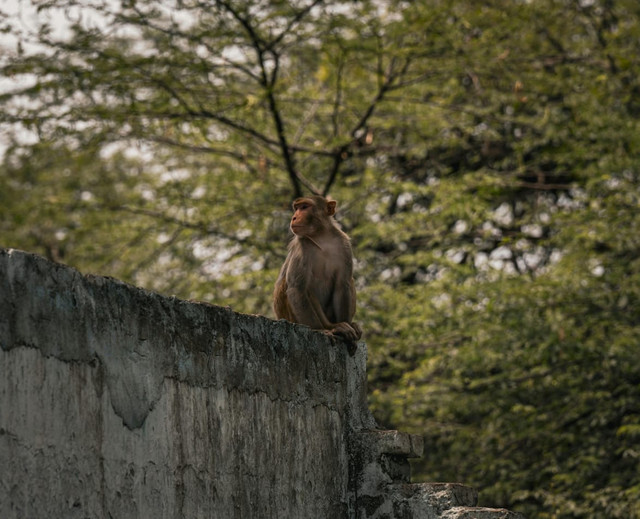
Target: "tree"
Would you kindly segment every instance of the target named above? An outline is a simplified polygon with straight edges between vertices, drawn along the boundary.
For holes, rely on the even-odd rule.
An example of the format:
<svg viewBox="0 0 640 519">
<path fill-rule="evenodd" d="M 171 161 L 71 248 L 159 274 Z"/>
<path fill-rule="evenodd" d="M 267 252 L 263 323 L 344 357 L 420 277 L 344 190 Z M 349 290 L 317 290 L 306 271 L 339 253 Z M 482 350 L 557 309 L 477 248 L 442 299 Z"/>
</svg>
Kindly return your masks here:
<svg viewBox="0 0 640 519">
<path fill-rule="evenodd" d="M 329 193 L 339 200 L 339 219 L 354 241 L 361 319 L 370 352 L 371 401 L 379 422 L 426 435 L 429 455 L 415 466 L 424 479 L 462 480 L 478 487 L 485 503 L 522 510 L 530 517 L 638 517 L 639 345 L 635 315 L 640 291 L 638 188 L 639 8 L 633 0 L 437 1 L 213 1 L 90 3 L 51 0 L 41 5 L 34 31 L 20 34 L 8 18 L 5 29 L 20 43 L 2 59 L 3 74 L 17 85 L 0 96 L 8 146 L 0 173 L 0 228 L 4 244 L 41 252 L 87 271 L 112 275 L 155 290 L 270 315 L 269 296 L 284 253 L 289 200 L 304 191 Z M 66 13 L 68 32 L 53 31 L 46 13 Z"/>
<path fill-rule="evenodd" d="M 106 216 L 112 229 L 123 221 L 115 235 L 130 234 L 132 222 L 140 231 L 151 229 L 161 238 L 139 258 L 125 256 L 112 244 L 101 250 L 105 257 L 77 258 L 83 264 L 158 289 L 178 290 L 183 295 L 200 298 L 201 274 L 189 282 L 183 279 L 185 270 L 205 268 L 204 277 L 219 280 L 225 272 L 247 271 L 247 266 L 271 267 L 283 257 L 279 247 L 268 245 L 283 238 L 285 206 L 304 189 L 327 194 L 339 179 L 357 183 L 360 175 L 342 166 L 351 156 L 373 154 L 367 124 L 381 102 L 405 75 L 408 59 L 390 46 L 370 2 L 308 2 L 192 2 L 162 3 L 151 1 L 77 6 L 75 2 L 55 1 L 40 5 L 38 22 L 32 33 L 16 34 L 17 51 L 5 58 L 3 75 L 18 79 L 16 88 L 3 94 L 3 122 L 38 138 L 33 151 L 54 142 L 57 151 L 104 163 L 104 168 L 129 169 L 106 177 L 126 176 L 133 191 L 97 194 L 83 184 L 89 178 L 78 171 L 75 178 L 84 205 L 80 212 Z M 13 178 L 24 165 L 21 145 L 9 148 L 7 164 Z M 36 234 L 64 242 L 72 237 L 66 224 L 51 235 L 46 229 Z M 283 208 L 275 226 L 261 215 L 272 211 L 274 200 Z M 47 14 L 57 20 L 65 12 L 67 31 L 54 31 Z M 202 261 L 217 248 L 224 248 L 224 261 Z M 49 250 L 53 245 L 31 238 L 30 247 Z M 76 255 L 81 252 L 62 243 L 54 246 Z M 230 264 L 226 255 L 237 256 L 240 245 L 243 256 Z M 166 276 L 167 264 L 181 266 Z M 264 312 L 266 293 L 260 293 L 261 308 Z M 254 259 L 266 250 L 263 261 Z"/>
</svg>

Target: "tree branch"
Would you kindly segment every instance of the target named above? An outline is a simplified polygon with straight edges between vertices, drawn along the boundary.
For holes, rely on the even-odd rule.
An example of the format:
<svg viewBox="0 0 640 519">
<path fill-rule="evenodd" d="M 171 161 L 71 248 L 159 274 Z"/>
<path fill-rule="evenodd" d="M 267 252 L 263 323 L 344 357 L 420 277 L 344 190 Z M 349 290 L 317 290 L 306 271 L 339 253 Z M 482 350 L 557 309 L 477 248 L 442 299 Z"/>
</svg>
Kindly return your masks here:
<svg viewBox="0 0 640 519">
<path fill-rule="evenodd" d="M 225 8 L 242 26 L 251 40 L 261 71 L 260 83 L 265 93 L 276 131 L 278 143 L 285 166 L 293 187 L 294 197 L 302 196 L 301 180 L 296 170 L 294 157 L 287 141 L 283 119 L 274 93 L 274 87 L 277 79 L 279 64 L 279 55 L 274 49 L 275 41 L 268 44 L 259 36 L 247 18 L 242 16 L 229 2 L 220 0 L 218 4 Z M 267 53 L 273 60 L 273 70 L 269 74 L 267 63 Z M 281 39 L 285 36 L 283 32 L 278 38 Z"/>
<path fill-rule="evenodd" d="M 196 230 L 208 235 L 216 236 L 240 244 L 244 244 L 248 242 L 248 238 L 241 238 L 237 236 L 223 232 L 218 229 L 203 222 L 192 222 L 168 215 L 159 211 L 148 209 L 133 207 L 125 205 L 107 206 L 103 208 L 116 211 L 126 212 L 132 214 L 146 216 L 157 219 L 166 223 L 175 225 L 184 229 Z"/>
<path fill-rule="evenodd" d="M 346 143 L 336 149 L 333 157 L 334 159 L 332 168 L 322 193 L 326 196 L 337 177 L 341 165 L 345 159 L 349 156 L 349 152 L 353 145 L 361 140 L 361 132 L 366 126 L 378 106 L 383 100 L 386 94 L 393 89 L 394 84 L 398 78 L 403 76 L 407 71 L 410 65 L 410 61 L 408 58 L 399 72 L 394 73 L 393 69 L 395 64 L 395 59 L 392 59 L 387 71 L 384 75 L 384 81 L 380 83 L 378 91 L 363 114 L 350 133 L 351 139 Z"/>
</svg>

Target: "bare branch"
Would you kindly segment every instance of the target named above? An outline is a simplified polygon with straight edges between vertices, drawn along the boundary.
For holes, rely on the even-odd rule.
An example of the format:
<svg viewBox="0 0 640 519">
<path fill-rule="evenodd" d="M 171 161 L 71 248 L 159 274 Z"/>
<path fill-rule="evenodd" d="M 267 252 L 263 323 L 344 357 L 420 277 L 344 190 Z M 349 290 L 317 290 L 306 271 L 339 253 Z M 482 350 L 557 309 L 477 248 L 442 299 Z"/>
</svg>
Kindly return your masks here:
<svg viewBox="0 0 640 519">
<path fill-rule="evenodd" d="M 324 0 L 315 0 L 305 8 L 300 10 L 291 20 L 280 34 L 280 35 L 270 42 L 268 48 L 271 49 L 280 43 L 286 35 L 292 31 L 295 25 L 301 21 L 315 6 L 324 3 Z"/>
<path fill-rule="evenodd" d="M 230 2 L 219 0 L 218 4 L 225 8 L 241 25 L 248 35 L 254 48 L 261 70 L 262 76 L 260 82 L 265 92 L 271 115 L 273 119 L 281 154 L 296 197 L 302 195 L 301 181 L 296 169 L 294 157 L 287 141 L 283 119 L 274 93 L 274 86 L 277 80 L 279 64 L 279 56 L 274 47 L 273 42 L 267 44 L 258 34 L 247 18 L 243 17 L 231 4 Z M 267 55 L 271 56 L 273 63 L 273 69 L 269 74 L 267 62 Z M 279 38 L 284 37 L 282 33 Z"/>
<path fill-rule="evenodd" d="M 238 161 L 245 161 L 249 156 L 242 153 L 233 151 L 228 148 L 218 148 L 210 146 L 206 146 L 183 143 L 173 139 L 162 137 L 153 136 L 148 139 L 151 142 L 162 144 L 177 148 L 199 153 L 205 153 L 215 155 L 226 156 Z"/>
<path fill-rule="evenodd" d="M 148 209 L 133 207 L 124 205 L 118 206 L 106 206 L 103 208 L 115 211 L 127 212 L 131 214 L 147 216 L 171 224 L 176 225 L 181 228 L 199 231 L 204 235 L 216 236 L 240 244 L 244 244 L 248 242 L 247 238 L 243 238 L 230 234 L 224 232 L 217 228 L 203 222 L 193 221 L 189 221 L 168 215 L 159 211 Z"/>
<path fill-rule="evenodd" d="M 350 150 L 361 138 L 360 134 L 365 128 L 376 109 L 383 100 L 388 92 L 392 90 L 397 79 L 405 75 L 411 62 L 408 58 L 399 72 L 394 72 L 394 66 L 396 62 L 395 58 L 392 59 L 384 76 L 384 80 L 380 83 L 378 91 L 363 114 L 350 133 L 351 139 L 348 143 L 344 144 L 335 150 L 333 158 L 333 165 L 322 194 L 326 195 L 335 181 L 339 172 L 340 167 L 343 162 L 349 155 Z"/>
</svg>

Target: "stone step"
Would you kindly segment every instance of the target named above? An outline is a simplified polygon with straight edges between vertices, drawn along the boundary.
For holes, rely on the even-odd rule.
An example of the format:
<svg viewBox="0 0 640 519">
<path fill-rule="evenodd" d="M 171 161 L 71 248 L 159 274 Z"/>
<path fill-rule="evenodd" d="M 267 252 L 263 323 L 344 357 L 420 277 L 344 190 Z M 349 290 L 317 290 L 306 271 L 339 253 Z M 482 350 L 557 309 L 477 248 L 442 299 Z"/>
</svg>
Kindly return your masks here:
<svg viewBox="0 0 640 519">
<path fill-rule="evenodd" d="M 460 507 L 455 507 L 443 512 L 441 516 L 442 519 L 524 519 L 523 515 L 519 513 L 504 509 L 487 508 L 479 507 L 469 507 L 464 506 Z"/>
<path fill-rule="evenodd" d="M 370 449 L 370 452 L 377 456 L 384 454 L 396 456 L 402 456 L 406 458 L 420 458 L 424 450 L 424 442 L 423 437 L 419 435 L 415 435 L 395 430 L 365 430 L 357 433 L 360 441 Z"/>
<path fill-rule="evenodd" d="M 406 519 L 441 519 L 443 512 L 453 507 L 471 507 L 477 503 L 477 493 L 473 488 L 453 483 L 396 483 L 386 484 L 380 493 L 358 495 L 358 508 L 356 516 L 361 519 L 381 519 L 385 518 Z"/>
<path fill-rule="evenodd" d="M 352 447 L 351 468 L 357 476 L 355 480 L 356 516 L 360 519 L 381 519 L 385 518 L 408 519 L 523 519 L 522 515 L 507 510 L 477 507 L 478 495 L 476 489 L 457 483 L 441 483 L 437 482 L 411 483 L 411 471 L 408 459 L 422 457 L 424 449 L 423 437 L 393 430 L 383 430 L 374 429 L 357 431 L 352 437 Z"/>
<path fill-rule="evenodd" d="M 457 483 L 425 482 L 427 483 L 420 483 L 396 484 L 389 485 L 388 489 L 393 496 L 406 500 L 415 501 L 419 501 L 427 504 L 432 508 L 440 512 L 454 508 L 473 507 L 477 504 L 478 494 L 474 488 Z"/>
</svg>

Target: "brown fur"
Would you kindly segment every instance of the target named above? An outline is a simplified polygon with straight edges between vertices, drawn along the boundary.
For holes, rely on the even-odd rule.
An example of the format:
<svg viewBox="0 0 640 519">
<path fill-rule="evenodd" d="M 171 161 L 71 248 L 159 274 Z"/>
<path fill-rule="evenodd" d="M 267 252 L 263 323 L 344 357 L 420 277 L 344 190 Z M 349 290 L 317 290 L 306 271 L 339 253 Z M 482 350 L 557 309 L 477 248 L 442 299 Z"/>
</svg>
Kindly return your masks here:
<svg viewBox="0 0 640 519">
<path fill-rule="evenodd" d="M 362 335 L 361 329 L 353 320 L 356 308 L 356 294 L 352 275 L 353 259 L 350 241 L 347 235 L 338 228 L 333 218 L 337 203 L 315 195 L 295 200 L 293 204 L 294 212 L 290 227 L 295 236 L 289 246 L 288 255 L 281 269 L 275 286 L 273 304 L 277 318 L 282 318 L 333 334 L 340 335 L 353 342 L 357 341 Z"/>
</svg>

